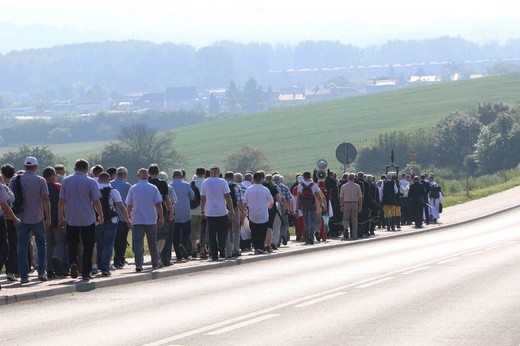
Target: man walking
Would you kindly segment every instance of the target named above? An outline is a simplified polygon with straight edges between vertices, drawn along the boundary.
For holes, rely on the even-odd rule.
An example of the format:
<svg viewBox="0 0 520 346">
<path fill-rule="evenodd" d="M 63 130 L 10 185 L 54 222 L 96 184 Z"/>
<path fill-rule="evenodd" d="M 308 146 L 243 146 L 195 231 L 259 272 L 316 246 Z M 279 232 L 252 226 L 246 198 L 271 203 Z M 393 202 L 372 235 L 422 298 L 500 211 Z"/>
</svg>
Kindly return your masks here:
<svg viewBox="0 0 520 346">
<path fill-rule="evenodd" d="M 146 234 L 149 251 L 151 256 L 153 270 L 163 266 L 160 260 L 157 245 L 157 229 L 164 225 L 164 220 L 162 204 L 163 198 L 156 186 L 148 182 L 148 170 L 145 168 L 140 168 L 137 174 L 139 181 L 129 189 L 126 202 L 132 225 L 133 238 L 132 240 L 135 259 L 136 272 L 140 272 L 143 270 L 144 254 L 144 237 Z"/>
<path fill-rule="evenodd" d="M 130 225 L 126 221 L 123 215 L 118 210 L 118 218 L 117 231 L 114 246 L 114 256 L 113 260 L 115 269 L 121 269 L 126 265 L 125 256 L 127 245 L 127 239 Z M 121 200 L 125 203 L 128 192 L 131 186 L 131 184 L 127 182 L 128 176 L 127 168 L 121 166 L 116 169 L 116 178 L 110 182 L 110 185 L 119 192 L 121 196 Z"/>
<path fill-rule="evenodd" d="M 268 253 L 264 249 L 264 242 L 268 226 L 269 216 L 268 210 L 273 207 L 274 200 L 268 188 L 262 185 L 263 175 L 259 171 L 253 175 L 253 184 L 246 191 L 244 197 L 244 202 L 248 211 L 248 215 L 249 225 L 251 230 L 252 244 L 255 250 L 255 254 L 264 254 Z"/>
<path fill-rule="evenodd" d="M 316 212 L 317 205 L 321 205 L 321 195 L 318 190 L 319 190 L 318 185 L 313 182 L 311 173 L 307 171 L 302 174 L 304 181 L 297 186 L 297 204 L 302 212 L 303 214 L 303 218 L 304 234 L 306 238 L 306 244 L 314 245 L 314 235 L 315 225 L 317 221 L 317 210 Z"/>
<path fill-rule="evenodd" d="M 78 246 L 81 234 L 81 240 L 83 245 L 82 268 L 82 276 L 83 280 L 88 280 L 92 278 L 90 273 L 92 265 L 92 257 L 95 240 L 95 232 L 96 212 L 98 224 L 104 224 L 103 214 L 100 201 L 101 193 L 95 180 L 87 176 L 89 169 L 89 162 L 83 159 L 78 159 L 74 166 L 75 173 L 63 179 L 62 186 L 60 191 L 59 214 L 59 227 L 64 228 L 66 226 L 70 267 L 70 274 L 73 279 L 78 278 Z"/>
<path fill-rule="evenodd" d="M 348 238 L 348 228 L 351 223 L 350 232 L 350 238 L 353 240 L 357 240 L 358 236 L 358 213 L 362 211 L 363 195 L 360 186 L 354 182 L 356 176 L 353 172 L 348 175 L 348 181 L 341 186 L 339 199 L 342 213 L 343 213 L 343 217 L 344 239 Z"/>
<path fill-rule="evenodd" d="M 217 261 L 220 251 L 221 257 L 225 257 L 225 248 L 230 220 L 234 215 L 233 203 L 230 194 L 230 189 L 228 184 L 224 179 L 219 178 L 220 170 L 218 165 L 214 164 L 210 166 L 210 177 L 202 182 L 201 189 L 201 214 L 202 218 L 206 218 L 209 232 L 209 240 L 210 244 L 211 260 Z"/>
</svg>

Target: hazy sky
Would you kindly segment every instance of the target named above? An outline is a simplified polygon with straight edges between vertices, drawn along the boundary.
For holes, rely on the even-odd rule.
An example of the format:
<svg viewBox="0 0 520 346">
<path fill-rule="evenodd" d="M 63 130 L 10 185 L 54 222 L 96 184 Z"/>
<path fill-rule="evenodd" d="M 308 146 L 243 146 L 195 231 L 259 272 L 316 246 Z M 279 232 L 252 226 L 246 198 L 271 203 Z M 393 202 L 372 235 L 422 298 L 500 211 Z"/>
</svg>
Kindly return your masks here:
<svg viewBox="0 0 520 346">
<path fill-rule="evenodd" d="M 128 39 L 132 38 L 160 42 L 188 43 L 199 47 L 223 39 L 246 42 L 257 41 L 292 43 L 310 39 L 316 40 L 325 39 L 360 45 L 384 43 L 389 39 L 402 39 L 436 37 L 443 35 L 458 36 L 476 41 L 503 40 L 519 35 L 520 7 L 510 0 L 476 1 L 439 0 L 432 2 L 413 0 L 379 0 L 365 1 L 361 0 L 311 1 L 262 0 L 258 1 L 242 0 L 139 0 L 0 0 L 0 22 L 12 24 L 21 29 L 37 24 L 52 27 L 62 32 L 82 32 L 77 41 L 115 39 Z M 73 43 L 74 37 L 69 35 L 64 43 Z M 16 37 L 11 37 L 12 45 L 16 45 Z"/>
</svg>

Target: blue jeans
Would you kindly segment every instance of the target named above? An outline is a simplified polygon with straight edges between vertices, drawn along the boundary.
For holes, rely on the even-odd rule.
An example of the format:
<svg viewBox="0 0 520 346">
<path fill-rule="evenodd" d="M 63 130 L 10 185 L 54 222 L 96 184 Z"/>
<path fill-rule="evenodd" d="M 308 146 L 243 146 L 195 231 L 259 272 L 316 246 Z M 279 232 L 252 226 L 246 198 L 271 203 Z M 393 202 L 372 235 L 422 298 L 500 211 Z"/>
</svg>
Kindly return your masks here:
<svg viewBox="0 0 520 346">
<path fill-rule="evenodd" d="M 209 240 L 211 256 L 213 260 L 218 260 L 219 251 L 224 254 L 230 220 L 228 216 L 224 215 L 219 217 L 207 217 L 207 223 L 209 234 Z"/>
<path fill-rule="evenodd" d="M 9 248 L 7 232 L 7 226 L 4 217 L 0 217 L 0 270 L 2 269 L 7 260 L 9 252 Z"/>
<path fill-rule="evenodd" d="M 315 227 L 317 219 L 317 216 L 315 208 L 311 208 L 311 210 L 305 211 L 307 210 L 303 210 L 303 219 L 304 227 L 306 238 L 308 241 L 313 239 L 314 237 Z"/>
<path fill-rule="evenodd" d="M 46 237 L 44 223 L 43 218 L 40 222 L 33 224 L 21 223 L 17 229 L 18 245 L 18 262 L 21 279 L 28 278 L 29 271 L 28 256 L 27 252 L 30 234 L 31 230 L 35 234 L 35 239 L 38 255 L 38 275 L 44 275 L 46 272 Z"/>
<path fill-rule="evenodd" d="M 117 232 L 117 223 L 113 223 L 109 221 L 95 227 L 95 237 L 97 245 L 97 260 L 100 271 L 110 272 L 110 263 L 111 259 L 116 236 Z"/>
</svg>

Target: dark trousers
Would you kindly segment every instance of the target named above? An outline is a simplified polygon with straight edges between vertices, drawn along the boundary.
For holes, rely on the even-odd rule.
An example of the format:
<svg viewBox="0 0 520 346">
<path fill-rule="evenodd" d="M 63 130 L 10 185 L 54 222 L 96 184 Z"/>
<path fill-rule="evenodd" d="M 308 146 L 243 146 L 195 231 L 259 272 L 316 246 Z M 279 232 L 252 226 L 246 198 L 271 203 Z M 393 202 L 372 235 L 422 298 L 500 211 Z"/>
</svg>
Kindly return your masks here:
<svg viewBox="0 0 520 346">
<path fill-rule="evenodd" d="M 262 224 L 255 223 L 249 220 L 249 224 L 251 232 L 251 239 L 252 245 L 255 250 L 263 249 L 264 247 L 264 243 L 268 226 L 268 222 L 266 223 L 260 223 Z"/>
<path fill-rule="evenodd" d="M 9 246 L 8 258 L 5 264 L 6 268 L 6 272 L 15 274 L 19 274 L 18 265 L 18 261 L 17 246 L 18 240 L 16 228 L 12 220 L 6 220 L 7 230 L 7 234 Z"/>
<path fill-rule="evenodd" d="M 416 203 L 412 203 L 411 208 L 412 213 L 412 217 L 416 227 L 418 227 L 422 226 L 423 214 L 423 207 L 422 203 L 418 203 L 414 202 Z"/>
<path fill-rule="evenodd" d="M 209 234 L 209 240 L 211 256 L 214 260 L 218 259 L 218 255 L 219 251 L 224 254 L 228 231 L 229 226 L 230 228 L 230 221 L 229 216 L 226 215 L 218 217 L 207 217 L 207 222 Z"/>
<path fill-rule="evenodd" d="M 114 265 L 121 266 L 125 266 L 125 255 L 127 247 L 127 240 L 129 231 L 129 227 L 126 222 L 122 221 L 118 221 L 116 237 L 114 245 Z"/>
<path fill-rule="evenodd" d="M 82 245 L 83 243 L 82 268 L 82 276 L 89 276 L 92 265 L 92 257 L 95 241 L 95 225 L 94 223 L 88 226 L 73 226 L 67 225 L 67 234 L 69 258 L 70 264 L 78 264 L 78 246 L 81 234 Z"/>
<path fill-rule="evenodd" d="M 172 241 L 177 260 L 181 260 L 183 258 L 182 253 L 180 246 L 182 245 L 188 253 L 191 253 L 190 248 L 191 250 L 191 220 L 183 223 L 174 222 L 173 232 L 173 236 Z"/>
</svg>

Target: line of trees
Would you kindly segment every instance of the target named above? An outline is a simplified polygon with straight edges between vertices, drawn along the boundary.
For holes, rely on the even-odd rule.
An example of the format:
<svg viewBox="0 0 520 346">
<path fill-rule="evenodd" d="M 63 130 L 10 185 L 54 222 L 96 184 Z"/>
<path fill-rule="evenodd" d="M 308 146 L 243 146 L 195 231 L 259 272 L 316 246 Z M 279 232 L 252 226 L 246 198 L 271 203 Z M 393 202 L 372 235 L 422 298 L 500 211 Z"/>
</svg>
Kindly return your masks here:
<svg viewBox="0 0 520 346">
<path fill-rule="evenodd" d="M 377 140 L 363 144 L 358 154 L 357 167 L 363 171 L 380 172 L 382 166 L 388 162 L 391 150 L 394 150 L 396 161 L 406 171 L 422 172 L 426 170 L 442 171 L 443 176 L 449 178 L 460 178 L 468 175 L 475 176 L 492 173 L 517 167 L 520 163 L 520 112 L 518 108 L 502 102 L 480 102 L 473 113 L 453 112 L 442 118 L 430 131 L 420 130 L 409 132 L 396 132 L 380 135 Z"/>
</svg>

